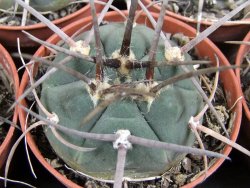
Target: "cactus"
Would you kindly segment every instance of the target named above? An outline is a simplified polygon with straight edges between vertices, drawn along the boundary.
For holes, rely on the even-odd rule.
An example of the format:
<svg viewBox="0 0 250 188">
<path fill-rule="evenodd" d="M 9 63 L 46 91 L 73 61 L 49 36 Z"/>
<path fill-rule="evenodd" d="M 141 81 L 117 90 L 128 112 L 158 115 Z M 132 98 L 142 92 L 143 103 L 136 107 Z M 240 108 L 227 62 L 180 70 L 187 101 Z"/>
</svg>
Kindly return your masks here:
<svg viewBox="0 0 250 188">
<path fill-rule="evenodd" d="M 30 6 L 37 10 L 42 12 L 47 11 L 56 11 L 61 9 L 67 6 L 73 0 L 31 0 L 30 2 Z M 0 8 L 5 10 L 10 9 L 15 6 L 15 1 L 13 0 L 1 0 L 0 3 Z"/>
<path fill-rule="evenodd" d="M 225 156 L 204 150 L 204 146 L 201 143 L 201 149 L 192 148 L 198 130 L 211 134 L 208 130 L 201 125 L 203 113 L 209 107 L 215 113 L 210 99 L 201 90 L 200 84 L 195 77 L 201 74 L 213 72 L 237 67 L 238 66 L 211 68 L 197 71 L 191 66 L 183 65 L 187 61 L 192 61 L 187 52 L 209 35 L 209 31 L 205 31 L 182 47 L 178 47 L 176 40 L 170 41 L 161 30 L 167 1 L 164 1 L 157 23 L 148 14 L 155 31 L 143 25 L 133 24 L 138 1 L 134 0 L 131 4 L 127 23 L 108 23 L 99 27 L 98 25 L 105 13 L 105 8 L 97 20 L 93 1 L 90 1 L 93 18 L 93 29 L 83 33 L 73 39 L 68 36 L 50 23 L 50 27 L 67 43 L 60 47 L 39 41 L 43 44 L 63 52 L 58 52 L 46 74 L 35 83 L 31 77 L 31 87 L 18 99 L 20 100 L 32 90 L 39 104 L 39 115 L 21 106 L 20 107 L 41 120 L 27 129 L 19 140 L 30 130 L 39 125 L 46 124 L 44 131 L 51 145 L 57 154 L 71 167 L 96 178 L 105 179 L 115 179 L 114 187 L 121 187 L 123 169 L 126 177 L 133 178 L 147 178 L 160 175 L 180 161 L 188 152 L 203 155 L 221 157 Z M 210 32 L 214 30 L 239 11 L 250 3 L 248 2 L 239 7 L 230 14 L 209 28 Z M 34 88 L 43 82 L 40 100 L 38 98 Z M 216 135 L 217 138 L 233 146 L 239 147 L 226 138 Z M 37 61 L 49 64 L 47 60 L 34 57 Z M 226 129 L 215 114 L 226 135 Z M 22 1 L 16 0 L 23 7 L 28 7 Z M 168 63 L 178 62 L 175 66 L 166 66 Z M 107 3 L 106 8 L 113 2 L 111 0 Z M 46 23 L 46 19 L 39 17 Z M 195 134 L 190 129 L 188 125 L 190 125 Z M 249 155 L 249 151 L 243 151 Z M 34 10 L 32 14 L 37 14 Z M 204 104 L 203 99 L 208 104 Z M 94 35 L 94 39 L 90 38 Z"/>
<path fill-rule="evenodd" d="M 195 89 L 190 80 L 186 80 L 178 82 L 173 85 L 159 91 L 156 97 L 139 96 L 139 97 L 132 96 L 127 99 L 117 101 L 110 105 L 104 110 L 97 115 L 86 125 L 81 126 L 81 119 L 89 114 L 93 108 L 107 97 L 112 97 L 113 93 L 98 97 L 96 92 L 91 92 L 89 87 L 85 84 L 71 76 L 66 74 L 62 71 L 58 71 L 42 85 L 41 100 L 48 111 L 54 112 L 58 115 L 60 123 L 67 127 L 86 132 L 90 132 L 106 134 L 111 134 L 121 129 L 127 129 L 134 135 L 145 138 L 183 145 L 192 146 L 194 143 L 194 136 L 187 126 L 190 116 L 196 115 L 203 105 L 202 99 Z M 50 130 L 46 130 L 45 133 L 55 151 L 71 166 L 78 170 L 99 178 L 109 178 L 114 174 L 113 170 L 115 165 L 116 153 L 112 146 L 112 143 L 95 142 L 87 140 L 80 141 L 76 138 L 64 135 L 66 140 L 79 146 L 86 147 L 96 148 L 96 150 L 85 153 L 66 148 L 65 146 L 56 139 Z M 165 151 L 160 151 L 157 149 L 146 149 L 136 146 L 128 153 L 127 164 L 125 167 L 128 177 L 146 177 L 160 174 L 178 162 L 184 156 L 175 152 Z M 99 83 L 100 91 L 116 86 L 116 83 L 127 83 L 132 84 L 136 88 L 147 91 L 159 82 L 183 72 L 179 67 L 160 67 L 155 70 L 155 79 L 154 83 L 144 83 L 146 68 L 133 70 L 115 69 L 104 66 L 104 83 Z M 122 23 L 111 23 L 104 26 L 100 27 L 100 37 L 102 42 L 104 57 L 115 57 L 121 47 L 125 25 Z M 137 60 L 147 60 L 151 40 L 154 35 L 154 31 L 142 25 L 136 25 L 133 29 L 131 44 L 131 53 L 130 58 Z M 95 65 L 90 62 L 77 59 L 73 59 L 67 66 L 84 74 L 93 79 L 95 78 Z M 164 42 L 160 41 L 157 52 L 156 61 L 165 61 L 164 52 Z M 94 47 L 94 41 L 90 42 L 90 56 L 95 56 Z M 66 57 L 63 53 L 58 55 L 53 62 L 57 63 Z M 84 40 L 88 33 L 83 33 L 76 40 Z M 187 54 L 187 58 L 191 58 Z"/>
</svg>

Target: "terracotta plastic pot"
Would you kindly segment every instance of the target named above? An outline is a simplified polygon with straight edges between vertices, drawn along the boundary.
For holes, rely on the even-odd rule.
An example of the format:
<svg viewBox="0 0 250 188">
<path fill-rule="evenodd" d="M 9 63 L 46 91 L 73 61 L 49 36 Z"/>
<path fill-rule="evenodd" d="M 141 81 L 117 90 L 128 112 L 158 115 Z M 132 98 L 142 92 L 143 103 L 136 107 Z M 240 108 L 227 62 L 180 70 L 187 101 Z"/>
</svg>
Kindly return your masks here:
<svg viewBox="0 0 250 188">
<path fill-rule="evenodd" d="M 224 86 L 225 91 L 229 107 L 231 107 L 240 95 L 239 89 L 237 85 L 237 80 L 233 71 L 231 69 L 220 74 L 220 78 Z M 27 136 L 28 143 L 31 149 L 34 153 L 37 158 L 47 170 L 55 176 L 61 182 L 68 187 L 80 187 L 74 183 L 66 178 L 57 171 L 47 162 L 41 154 L 34 140 L 30 133 Z M 196 50 L 200 57 L 208 57 L 212 60 L 214 60 L 214 54 L 217 54 L 220 60 L 220 65 L 229 65 L 229 63 L 221 52 L 210 40 L 206 39 L 198 45 L 197 44 Z M 173 33 L 182 32 L 186 35 L 191 37 L 195 36 L 195 29 L 180 21 L 170 17 L 165 17 L 163 29 L 166 32 Z M 241 121 L 242 109 L 241 102 L 238 102 L 234 108 L 233 112 L 236 116 L 235 115 L 234 125 L 232 131 L 231 138 L 234 142 L 236 140 L 239 130 Z M 78 21 L 68 26 L 63 29 L 67 34 L 72 35 L 75 31 L 84 26 L 88 23 L 93 19 L 89 17 Z M 105 20 L 115 22 L 120 22 L 125 20 L 118 13 L 114 12 L 110 12 L 106 14 Z M 208 172 L 208 176 L 217 170 L 222 163 L 223 163 L 224 159 L 217 159 L 215 163 L 209 168 Z M 27 84 L 29 80 L 27 72 L 25 72 L 24 76 L 23 76 L 19 92 L 19 96 L 23 93 Z M 38 49 L 34 56 L 44 56 L 50 52 L 43 46 Z M 24 129 L 26 113 L 23 110 L 19 109 L 20 116 L 20 120 L 23 131 Z M 192 182 L 184 187 L 192 187 L 200 183 L 204 180 L 204 175 L 202 175 L 193 182 Z M 143 13 L 139 18 L 137 22 L 142 24 L 146 23 L 147 25 L 148 19 Z M 56 35 L 54 35 L 47 40 L 51 43 L 56 43 L 61 39 Z M 228 155 L 232 148 L 227 145 L 223 151 L 223 154 Z M 156 18 L 158 14 L 151 14 Z M 25 104 L 24 99 L 21 103 Z"/>
<path fill-rule="evenodd" d="M 244 115 L 245 114 L 242 119 L 242 123 L 239 138 L 239 142 L 241 145 L 249 150 L 250 150 L 250 110 L 246 102 L 246 100 L 244 97 L 242 101 L 244 111 Z M 236 58 L 235 64 L 240 66 L 243 61 L 246 54 L 250 52 L 250 46 L 248 45 L 240 45 Z M 237 69 L 235 72 L 236 74 L 236 76 L 239 82 L 240 87 L 241 85 L 241 81 L 240 70 Z M 248 32 L 248 33 L 243 40 L 244 41 L 249 42 L 250 40 L 250 32 Z M 244 157 L 246 163 L 249 167 L 250 169 L 250 161 L 249 157 L 245 156 Z M 244 96 L 242 89 L 242 96 Z"/>
<path fill-rule="evenodd" d="M 19 87 L 19 79 L 15 65 L 11 57 L 5 48 L 0 44 L 0 64 L 1 64 L 3 68 L 10 77 L 11 81 L 13 85 L 13 89 L 15 93 L 15 94 L 17 98 L 17 95 Z M 11 148 L 12 144 L 14 140 L 14 136 L 15 128 L 12 126 L 10 126 L 9 130 L 3 142 L 0 147 L 0 169 L 1 169 L 6 160 L 8 154 Z M 18 112 L 17 108 L 16 108 L 13 115 L 13 122 L 16 123 L 17 123 L 18 116 Z"/>
<path fill-rule="evenodd" d="M 237 54 L 236 59 L 236 60 L 235 64 L 237 65 L 241 65 L 242 61 L 243 61 L 246 54 L 250 52 L 250 45 L 240 45 L 240 47 Z M 245 98 L 243 100 L 243 106 L 245 114 L 249 122 L 250 125 L 250 110 L 247 105 Z M 238 69 L 234 72 L 236 72 L 236 76 L 239 81 L 240 84 L 238 85 L 241 85 L 240 70 Z M 250 42 L 250 32 L 248 32 L 248 33 L 244 39 L 243 41 Z M 244 96 L 243 92 L 242 91 L 242 96 Z"/>
<path fill-rule="evenodd" d="M 208 38 L 214 42 L 221 42 L 233 40 L 242 40 L 243 38 L 247 33 L 250 29 L 250 18 L 249 18 L 238 21 L 229 22 L 225 24 L 212 33 Z M 194 19 L 192 19 L 170 11 L 167 11 L 167 15 L 182 21 L 195 28 L 196 28 L 198 22 Z M 203 21 L 205 20 L 201 21 L 201 31 L 205 30 L 207 28 L 213 24 L 213 22 L 209 21 Z M 153 12 L 158 13 L 160 12 L 160 6 L 156 4 L 149 8 L 149 10 Z M 146 6 L 153 2 L 151 1 L 153 0 L 141 0 Z M 244 23 L 242 22 L 248 22 L 248 24 Z"/>
<path fill-rule="evenodd" d="M 45 40 L 49 38 L 53 33 L 47 26 L 41 23 L 36 24 L 27 26 L 10 26 L 0 25 L 0 43 L 1 43 L 7 47 L 13 47 L 17 46 L 17 40 L 18 36 L 20 39 L 20 43 L 22 47 L 29 47 L 40 46 L 39 44 L 33 41 L 26 36 L 22 31 L 23 30 L 30 33 L 31 34 L 42 40 Z M 77 11 L 62 18 L 53 21 L 54 24 L 61 28 L 66 26 L 75 21 L 86 17 L 91 15 L 90 9 L 90 5 L 88 4 L 85 6 Z M 96 11 L 99 12 L 102 10 L 103 6 L 104 5 L 96 4 Z"/>
</svg>

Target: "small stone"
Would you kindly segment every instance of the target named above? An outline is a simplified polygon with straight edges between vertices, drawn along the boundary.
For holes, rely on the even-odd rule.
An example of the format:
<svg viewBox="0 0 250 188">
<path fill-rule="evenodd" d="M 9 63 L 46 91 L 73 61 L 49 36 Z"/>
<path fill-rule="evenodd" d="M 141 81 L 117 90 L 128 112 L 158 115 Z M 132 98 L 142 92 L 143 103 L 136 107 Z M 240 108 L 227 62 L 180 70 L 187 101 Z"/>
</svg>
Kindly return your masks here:
<svg viewBox="0 0 250 188">
<path fill-rule="evenodd" d="M 172 182 L 170 176 L 171 175 L 164 175 L 164 176 L 161 181 L 161 188 L 168 188 L 170 186 L 170 182 Z"/>
<path fill-rule="evenodd" d="M 6 17 L 4 17 L 0 18 L 0 24 L 5 24 L 8 19 L 7 15 Z"/>
<path fill-rule="evenodd" d="M 179 7 L 177 3 L 174 3 L 172 9 L 173 7 L 173 12 L 178 13 L 179 11 Z"/>
<path fill-rule="evenodd" d="M 187 177 L 187 175 L 183 174 L 179 174 L 174 177 L 175 183 L 179 186 L 183 186 L 185 184 Z"/>
<path fill-rule="evenodd" d="M 54 20 L 58 19 L 59 17 L 58 13 L 53 13 Z"/>
<path fill-rule="evenodd" d="M 95 182 L 93 181 L 88 181 L 86 182 L 84 187 L 87 188 L 97 188 L 97 186 Z"/>
<path fill-rule="evenodd" d="M 65 17 L 67 15 L 67 11 L 63 9 L 64 10 L 61 10 L 59 14 L 60 14 L 60 17 Z"/>
<path fill-rule="evenodd" d="M 20 25 L 20 22 L 17 20 L 12 20 L 8 22 L 8 26 L 16 26 Z"/>
<path fill-rule="evenodd" d="M 61 163 L 60 164 L 58 159 L 54 159 L 50 161 L 50 165 L 54 168 L 59 168 L 63 166 Z"/>
<path fill-rule="evenodd" d="M 71 7 L 67 7 L 66 10 L 68 13 L 71 13 Z"/>
<path fill-rule="evenodd" d="M 185 170 L 187 172 L 191 172 L 192 171 L 191 166 L 191 160 L 189 158 L 185 157 L 182 161 L 182 166 Z"/>
<path fill-rule="evenodd" d="M 54 17 L 51 13 L 48 17 L 49 20 L 52 21 L 54 20 Z"/>
</svg>

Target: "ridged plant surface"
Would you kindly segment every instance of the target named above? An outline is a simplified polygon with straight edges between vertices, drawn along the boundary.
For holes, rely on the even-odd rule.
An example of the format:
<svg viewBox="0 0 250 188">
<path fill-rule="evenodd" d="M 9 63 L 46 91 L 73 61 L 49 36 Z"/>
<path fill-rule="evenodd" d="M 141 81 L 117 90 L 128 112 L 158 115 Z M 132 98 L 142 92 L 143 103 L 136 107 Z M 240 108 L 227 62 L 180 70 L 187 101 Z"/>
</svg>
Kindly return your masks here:
<svg viewBox="0 0 250 188">
<path fill-rule="evenodd" d="M 42 85 L 41 101 L 50 112 L 54 112 L 58 115 L 60 124 L 70 128 L 82 131 L 96 133 L 108 133 L 112 134 L 121 129 L 126 129 L 130 131 L 132 135 L 187 146 L 192 146 L 195 140 L 194 136 L 188 126 L 188 120 L 200 110 L 203 105 L 202 100 L 189 79 L 178 82 L 159 90 L 151 105 L 144 97 L 138 98 L 128 97 L 125 99 L 114 102 L 99 113 L 86 124 L 81 126 L 81 121 L 85 117 L 93 110 L 95 106 L 88 87 L 85 83 L 71 76 L 60 70 L 59 70 Z M 112 143 L 82 139 L 59 132 L 67 141 L 76 145 L 96 149 L 88 152 L 80 152 L 67 147 L 55 138 L 50 129 L 45 128 L 45 133 L 51 145 L 57 154 L 70 166 L 77 170 L 99 178 L 113 178 L 116 164 L 117 152 L 113 147 Z M 125 169 L 125 176 L 135 178 L 159 175 L 163 172 L 171 167 L 182 159 L 184 154 L 159 149 L 142 147 L 134 144 L 133 149 L 128 151 Z M 125 27 L 124 23 L 110 23 L 100 27 L 101 40 L 105 57 L 114 57 L 114 52 L 120 49 L 124 33 Z M 142 25 L 137 24 L 133 29 L 130 54 L 134 54 L 136 60 L 147 60 L 149 51 L 154 34 L 153 30 Z M 139 87 L 146 84 L 135 82 L 145 80 L 145 68 L 134 69 L 124 75 L 115 68 L 104 67 L 104 79 L 107 84 L 112 85 L 122 83 L 135 83 L 135 87 Z M 80 72 L 86 75 L 90 78 L 95 78 L 95 65 L 94 63 L 74 58 L 67 66 Z M 160 66 L 155 69 L 154 78 L 156 82 L 160 82 L 175 75 L 182 73 L 182 69 L 177 66 Z M 157 62 L 165 61 L 164 52 L 164 42 L 160 41 L 157 49 L 156 58 Z M 90 44 L 91 47 L 90 56 L 95 56 L 95 44 L 92 40 Z M 57 62 L 65 58 L 65 54 L 58 54 L 54 61 Z M 77 39 L 86 39 L 88 32 L 79 35 Z M 185 55 L 186 61 L 191 56 Z M 100 98 L 98 104 L 104 99 Z"/>
</svg>

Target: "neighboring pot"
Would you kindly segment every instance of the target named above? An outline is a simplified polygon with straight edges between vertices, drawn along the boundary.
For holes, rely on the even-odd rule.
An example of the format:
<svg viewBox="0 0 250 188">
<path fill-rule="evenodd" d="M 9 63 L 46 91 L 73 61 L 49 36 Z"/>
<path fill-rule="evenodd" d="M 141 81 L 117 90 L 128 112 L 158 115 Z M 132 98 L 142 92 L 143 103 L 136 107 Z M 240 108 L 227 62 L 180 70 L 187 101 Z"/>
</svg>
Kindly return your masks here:
<svg viewBox="0 0 250 188">
<path fill-rule="evenodd" d="M 250 29 L 250 18 L 249 18 L 238 21 L 234 21 L 226 23 L 211 34 L 208 38 L 214 42 L 222 42 L 232 40 L 242 40 L 243 38 L 247 33 Z M 170 11 L 167 11 L 167 15 L 182 21 L 195 28 L 196 28 L 198 22 L 194 19 L 192 19 Z M 201 31 L 205 30 L 207 28 L 213 24 L 213 22 L 209 21 L 202 20 L 201 23 Z M 159 13 L 160 11 L 160 6 L 156 4 L 155 4 L 148 8 L 148 9 L 153 12 Z M 153 2 L 151 1 L 153 0 L 141 0 L 146 6 Z M 248 24 L 245 23 L 247 22 Z"/>
<path fill-rule="evenodd" d="M 220 74 L 220 78 L 224 86 L 228 105 L 230 107 L 233 105 L 240 95 L 239 88 L 237 84 L 237 80 L 232 70 L 228 70 Z M 70 180 L 66 178 L 51 166 L 44 158 L 38 148 L 31 134 L 27 134 L 27 140 L 30 147 L 34 154 L 37 158 L 47 170 L 55 176 L 61 182 L 68 187 L 81 187 L 77 185 Z M 216 53 L 220 60 L 220 65 L 230 65 L 226 58 L 222 53 L 210 40 L 206 39 L 196 46 L 196 50 L 200 57 L 209 57 L 210 59 L 215 61 L 215 55 Z M 195 36 L 195 29 L 176 19 L 166 16 L 164 22 L 164 32 L 175 33 L 181 32 L 188 36 L 193 37 Z M 231 138 L 234 142 L 238 135 L 239 130 L 241 121 L 242 109 L 241 102 L 236 104 L 232 112 L 235 113 L 235 117 L 234 124 L 232 130 Z M 68 35 L 72 35 L 75 31 L 91 22 L 92 17 L 88 17 L 88 18 L 75 22 L 69 25 L 63 29 Z M 104 19 L 108 21 L 120 22 L 125 20 L 116 12 L 110 12 L 106 14 Z M 206 177 L 207 177 L 217 170 L 222 163 L 223 163 L 224 159 L 218 159 L 209 169 Z M 19 92 L 19 96 L 23 93 L 29 81 L 29 77 L 26 71 L 23 77 Z M 192 187 L 200 183 L 204 180 L 205 176 L 206 175 L 202 175 L 192 182 L 183 187 Z M 23 109 L 19 109 L 20 120 L 23 131 L 24 129 L 26 114 Z M 38 50 L 35 54 L 35 56 L 43 56 L 49 53 L 48 49 L 42 46 Z M 54 35 L 48 39 L 48 43 L 49 42 L 54 44 L 56 43 L 61 39 L 56 35 Z M 141 24 L 149 22 L 147 18 L 143 13 L 137 21 Z M 229 155 L 232 148 L 230 146 L 226 146 L 222 154 Z M 25 99 L 21 104 L 26 105 Z M 156 18 L 158 14 L 151 14 Z M 36 67 L 37 70 L 37 64 Z"/>
<path fill-rule="evenodd" d="M 242 61 L 243 61 L 246 54 L 250 52 L 250 45 L 242 45 L 244 44 L 240 45 L 236 58 L 236 60 L 235 64 L 237 65 L 241 65 Z M 243 102 L 243 106 L 245 113 L 246 116 L 250 124 L 250 110 L 247 105 L 246 100 L 244 97 Z M 237 79 L 238 79 L 240 84 L 239 84 L 241 87 L 241 82 L 240 69 L 238 69 L 235 71 L 236 75 Z M 248 42 L 250 42 L 250 32 L 248 32 L 248 33 L 243 40 L 243 41 Z M 243 92 L 242 91 L 242 96 L 244 96 Z"/>
<path fill-rule="evenodd" d="M 25 26 L 10 26 L 0 25 L 0 42 L 4 45 L 9 47 L 13 47 L 17 46 L 17 40 L 18 36 L 20 39 L 20 43 L 21 47 L 37 47 L 40 45 L 39 44 L 33 41 L 26 36 L 22 31 L 23 30 L 30 33 L 31 34 L 42 40 L 45 40 L 49 38 L 53 33 L 47 26 L 41 23 Z M 54 20 L 53 23 L 59 27 L 60 28 L 64 27 L 73 22 L 91 15 L 90 6 L 88 3 L 87 5 L 77 11 L 62 18 Z M 101 11 L 104 5 L 96 4 L 96 11 L 97 13 Z"/>
<path fill-rule="evenodd" d="M 246 102 L 246 99 L 243 97 L 242 102 L 245 116 L 243 116 L 240 134 L 239 137 L 239 143 L 244 147 L 248 149 L 250 149 L 250 110 Z M 236 58 L 235 64 L 237 65 L 241 65 L 242 61 L 243 61 L 246 54 L 246 53 L 250 53 L 250 45 L 242 45 L 244 44 L 240 45 Z M 241 74 L 240 76 L 241 70 L 237 69 L 235 72 L 240 86 L 242 85 L 241 78 Z M 243 40 L 243 41 L 248 42 L 250 42 L 250 32 L 248 32 L 248 33 Z M 249 157 L 245 157 L 244 155 L 244 158 L 250 169 L 250 161 Z M 244 95 L 242 90 L 242 96 L 245 96 Z"/>
<path fill-rule="evenodd" d="M 0 44 L 0 63 L 6 72 L 10 77 L 11 81 L 13 85 L 13 89 L 15 93 L 15 98 L 17 98 L 17 95 L 19 87 L 19 79 L 16 67 L 11 57 L 5 48 Z M 4 141 L 3 142 L 0 147 L 0 169 L 1 169 L 7 158 L 9 152 L 12 146 L 14 140 L 14 136 L 15 128 L 12 126 L 11 125 Z M 15 108 L 12 121 L 16 124 L 17 122 L 18 116 L 18 112 L 17 108 Z"/>
</svg>

